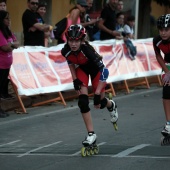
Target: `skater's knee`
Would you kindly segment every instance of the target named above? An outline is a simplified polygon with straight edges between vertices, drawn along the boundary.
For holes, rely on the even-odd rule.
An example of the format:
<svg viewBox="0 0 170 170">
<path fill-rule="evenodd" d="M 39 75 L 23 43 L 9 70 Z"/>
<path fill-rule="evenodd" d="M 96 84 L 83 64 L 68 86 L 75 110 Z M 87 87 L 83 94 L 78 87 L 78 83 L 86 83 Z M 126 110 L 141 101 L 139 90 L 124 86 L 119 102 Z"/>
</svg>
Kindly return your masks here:
<svg viewBox="0 0 170 170">
<path fill-rule="evenodd" d="M 106 107 L 107 103 L 107 98 L 103 98 L 100 103 L 101 105 L 100 109 L 102 109 Z"/>
<path fill-rule="evenodd" d="M 83 94 L 82 94 L 80 95 L 79 96 L 78 105 L 80 109 L 81 113 L 86 113 L 90 111 L 89 104 L 89 100 L 87 95 Z"/>
</svg>

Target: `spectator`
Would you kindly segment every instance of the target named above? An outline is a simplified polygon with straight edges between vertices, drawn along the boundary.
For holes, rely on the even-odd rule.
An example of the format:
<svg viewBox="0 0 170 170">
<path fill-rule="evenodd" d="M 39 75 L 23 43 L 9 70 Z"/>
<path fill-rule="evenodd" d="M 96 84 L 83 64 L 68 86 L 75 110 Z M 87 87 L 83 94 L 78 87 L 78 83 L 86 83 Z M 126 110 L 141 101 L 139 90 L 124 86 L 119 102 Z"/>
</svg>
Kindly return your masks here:
<svg viewBox="0 0 170 170">
<path fill-rule="evenodd" d="M 120 40 L 123 39 L 122 33 L 124 32 L 124 14 L 122 12 L 118 12 L 120 13 L 117 13 L 116 18 L 116 30 L 122 34 L 120 36 L 116 36 L 116 39 Z"/>
<path fill-rule="evenodd" d="M 134 32 L 135 18 L 134 16 L 129 16 L 128 18 L 127 16 L 127 21 L 125 25 L 124 26 L 124 31 L 127 37 L 131 39 L 134 39 Z"/>
<path fill-rule="evenodd" d="M 52 28 L 50 27 L 52 26 L 44 24 L 44 22 L 40 14 L 36 13 L 38 7 L 39 1 L 37 0 L 27 0 L 28 10 L 27 8 L 23 14 L 22 19 L 23 28 L 24 38 L 24 46 L 45 46 L 44 39 L 45 37 L 44 32 L 48 31 Z"/>
<path fill-rule="evenodd" d="M 117 6 L 117 10 L 118 12 L 122 12 L 123 10 L 124 5 L 123 0 L 119 0 Z"/>
<path fill-rule="evenodd" d="M 9 28 L 10 28 L 10 21 L 9 14 L 7 11 L 1 10 L 0 13 L 0 99 L 2 100 L 11 98 L 11 95 L 7 93 L 8 91 L 8 77 L 11 65 L 12 65 L 13 58 L 12 57 L 12 53 L 13 49 L 17 48 L 19 45 L 18 40 L 17 42 L 16 38 Z M 2 110 L 0 106 L 0 117 L 5 117 L 10 116 Z"/>
<path fill-rule="evenodd" d="M 4 96 L 7 96 L 2 98 L 5 99 L 3 98 L 7 99 L 10 99 L 14 97 L 11 95 L 7 95 L 8 93 L 8 85 L 10 80 L 8 77 L 7 80 L 4 82 L 6 82 L 6 86 L 4 87 L 7 87 L 3 90 L 6 91 L 3 93 L 7 94 Z M 7 7 L 6 4 L 6 0 L 0 0 L 0 12 L 2 10 L 6 11 Z"/>
<path fill-rule="evenodd" d="M 137 50 L 135 46 L 133 44 L 131 40 L 132 39 L 134 39 L 134 29 L 133 29 L 135 22 L 135 17 L 133 16 L 129 16 L 127 19 L 127 24 L 124 25 L 124 37 L 125 35 L 124 40 L 124 42 L 128 50 L 129 56 L 131 59 L 132 60 L 134 60 L 136 58 Z"/>
<path fill-rule="evenodd" d="M 43 19 L 43 18 L 46 13 L 47 3 L 45 1 L 41 1 L 39 4 L 37 9 L 37 13 L 39 13 L 42 18 L 43 22 L 44 23 L 45 23 Z M 43 33 L 45 34 L 45 38 L 44 40 L 45 42 L 45 47 L 48 47 L 48 44 L 53 40 L 50 39 L 51 33 L 51 31 L 47 31 Z"/>
<path fill-rule="evenodd" d="M 6 5 L 6 0 L 0 0 L 0 10 L 2 10 L 6 11 L 7 6 Z"/>
<path fill-rule="evenodd" d="M 87 11 L 85 15 L 85 22 L 80 24 L 83 24 L 81 25 L 85 27 L 88 35 L 88 39 L 91 41 L 95 40 L 94 39 L 93 35 L 98 31 L 98 27 L 96 25 L 99 19 L 98 18 L 94 19 L 91 19 L 88 13 L 90 10 L 93 4 L 93 0 L 86 0 L 88 6 Z"/>
<path fill-rule="evenodd" d="M 71 9 L 70 10 L 67 18 L 68 18 L 67 22 L 67 26 L 66 31 L 67 29 L 70 25 L 71 25 L 83 23 L 85 22 L 85 17 L 86 9 L 88 6 L 86 0 L 77 0 L 77 4 Z M 62 35 L 61 39 L 58 40 L 58 44 L 66 42 L 65 31 Z"/>
<path fill-rule="evenodd" d="M 98 26 L 101 31 L 100 38 L 102 40 L 113 39 L 117 37 L 115 36 L 120 36 L 120 34 L 117 30 L 116 32 L 116 10 L 118 2 L 118 0 L 109 0 L 109 1 L 104 8 L 101 13 L 101 17 L 100 17 L 101 19 L 99 21 Z"/>
</svg>

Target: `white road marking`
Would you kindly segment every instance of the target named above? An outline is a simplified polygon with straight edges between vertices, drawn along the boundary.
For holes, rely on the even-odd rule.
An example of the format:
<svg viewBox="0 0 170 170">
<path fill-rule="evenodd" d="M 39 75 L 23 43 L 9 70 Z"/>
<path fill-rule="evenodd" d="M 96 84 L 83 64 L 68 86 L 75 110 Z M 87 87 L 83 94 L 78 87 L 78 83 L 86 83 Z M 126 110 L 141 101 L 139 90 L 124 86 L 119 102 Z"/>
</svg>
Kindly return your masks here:
<svg viewBox="0 0 170 170">
<path fill-rule="evenodd" d="M 59 141 L 57 142 L 43 146 L 37 148 L 29 151 L 23 154 L 18 155 L 17 157 L 22 157 L 28 155 L 33 152 L 40 150 L 44 148 L 50 147 L 50 146 L 58 144 L 62 142 L 63 141 Z"/>
<path fill-rule="evenodd" d="M 81 155 L 66 154 L 55 154 L 51 153 L 53 154 L 47 153 L 42 154 L 44 153 L 35 153 L 33 154 L 31 153 L 27 156 L 32 156 L 30 157 L 37 156 L 49 156 L 64 157 L 74 157 L 79 156 Z M 151 159 L 170 159 L 170 157 L 166 156 L 147 156 L 143 155 L 139 156 L 141 155 L 138 155 L 134 156 L 126 156 L 123 158 L 136 158 Z M 0 153 L 0 156 L 18 156 L 18 154 L 12 153 Z M 98 155 L 94 155 L 92 156 L 99 157 L 113 157 L 112 155 L 105 154 L 101 154 L 99 153 Z M 115 157 L 115 158 L 119 159 L 121 157 Z"/>
<path fill-rule="evenodd" d="M 142 145 L 138 145 L 136 146 L 123 151 L 111 157 L 121 157 L 119 158 L 124 157 L 125 157 L 130 154 L 138 150 L 150 145 L 151 144 L 140 144 Z"/>
<path fill-rule="evenodd" d="M 71 156 L 75 156 L 80 154 L 82 152 L 80 151 L 77 152 L 73 154 L 71 154 Z M 103 145 L 107 142 L 103 142 L 96 145 L 100 146 Z"/>
<path fill-rule="evenodd" d="M 17 141 L 8 142 L 10 143 L 1 144 L 0 147 L 2 147 L 7 145 L 11 145 L 20 141 L 22 140 L 15 140 Z"/>
</svg>

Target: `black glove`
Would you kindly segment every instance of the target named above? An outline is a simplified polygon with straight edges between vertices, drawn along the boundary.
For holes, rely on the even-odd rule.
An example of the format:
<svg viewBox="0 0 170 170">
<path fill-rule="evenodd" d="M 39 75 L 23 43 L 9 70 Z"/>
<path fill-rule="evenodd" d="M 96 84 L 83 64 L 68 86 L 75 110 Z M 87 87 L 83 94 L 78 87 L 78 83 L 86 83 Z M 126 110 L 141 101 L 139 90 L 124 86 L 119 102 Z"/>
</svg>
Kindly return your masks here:
<svg viewBox="0 0 170 170">
<path fill-rule="evenodd" d="M 94 105 L 99 105 L 101 100 L 100 97 L 101 99 L 101 95 L 99 95 L 95 94 L 94 97 Z"/>
<path fill-rule="evenodd" d="M 76 90 L 80 90 L 81 88 L 81 84 L 82 86 L 83 82 L 77 78 L 77 80 L 76 78 L 73 82 L 74 88 Z"/>
</svg>

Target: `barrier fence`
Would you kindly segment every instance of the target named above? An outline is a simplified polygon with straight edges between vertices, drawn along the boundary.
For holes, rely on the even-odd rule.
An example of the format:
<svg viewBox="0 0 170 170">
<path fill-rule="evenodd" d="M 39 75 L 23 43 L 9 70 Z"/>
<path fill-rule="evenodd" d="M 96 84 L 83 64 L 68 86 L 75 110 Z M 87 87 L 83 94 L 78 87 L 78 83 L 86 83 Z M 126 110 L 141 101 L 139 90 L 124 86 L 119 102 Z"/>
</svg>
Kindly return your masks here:
<svg viewBox="0 0 170 170">
<path fill-rule="evenodd" d="M 66 104 L 64 100 L 60 91 L 72 90 L 73 88 L 72 79 L 69 68 L 65 59 L 61 54 L 61 50 L 64 44 L 54 46 L 49 48 L 34 46 L 36 47 L 29 46 L 21 47 L 13 51 L 13 62 L 10 73 L 10 78 L 13 84 L 15 91 L 22 102 L 20 96 L 28 96 L 55 92 L 59 92 L 59 98 L 56 100 L 61 100 L 64 105 Z M 137 47 L 137 52 L 136 59 L 132 61 L 128 55 L 128 52 L 123 42 L 124 41 L 107 40 L 109 41 L 95 41 L 90 43 L 103 57 L 103 61 L 106 66 L 109 70 L 109 77 L 107 82 L 110 83 L 125 80 L 143 77 L 153 76 L 161 74 L 161 68 L 158 63 L 155 56 L 152 43 L 152 38 L 147 39 L 133 40 L 134 45 Z"/>
</svg>

